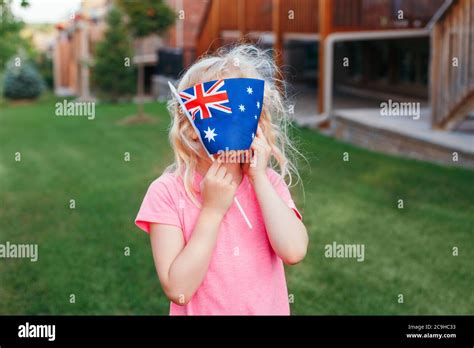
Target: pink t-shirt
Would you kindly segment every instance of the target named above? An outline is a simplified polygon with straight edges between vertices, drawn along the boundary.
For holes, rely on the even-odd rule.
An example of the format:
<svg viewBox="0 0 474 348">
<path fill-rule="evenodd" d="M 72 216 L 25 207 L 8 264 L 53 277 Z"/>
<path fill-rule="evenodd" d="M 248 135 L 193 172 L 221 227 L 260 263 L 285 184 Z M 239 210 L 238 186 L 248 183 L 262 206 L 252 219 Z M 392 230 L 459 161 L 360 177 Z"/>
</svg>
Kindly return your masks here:
<svg viewBox="0 0 474 348">
<path fill-rule="evenodd" d="M 249 229 L 235 204 L 232 204 L 221 223 L 216 244 L 207 273 L 201 285 L 189 302 L 183 306 L 171 303 L 169 315 L 289 315 L 290 311 L 283 262 L 275 253 L 270 244 L 259 205 L 250 181 L 245 175 L 236 192 L 236 196 L 252 224 L 254 229 Z M 201 209 L 195 205 L 186 194 L 183 181 L 179 176 L 171 173 L 165 173 L 150 185 L 134 223 L 145 232 L 150 233 L 150 223 L 159 223 L 177 226 L 181 229 L 186 243 L 189 241 Z M 294 204 L 286 184 L 274 170 L 268 169 L 267 174 L 279 196 L 301 218 Z M 194 187 L 198 189 L 202 176 L 196 172 Z"/>
</svg>

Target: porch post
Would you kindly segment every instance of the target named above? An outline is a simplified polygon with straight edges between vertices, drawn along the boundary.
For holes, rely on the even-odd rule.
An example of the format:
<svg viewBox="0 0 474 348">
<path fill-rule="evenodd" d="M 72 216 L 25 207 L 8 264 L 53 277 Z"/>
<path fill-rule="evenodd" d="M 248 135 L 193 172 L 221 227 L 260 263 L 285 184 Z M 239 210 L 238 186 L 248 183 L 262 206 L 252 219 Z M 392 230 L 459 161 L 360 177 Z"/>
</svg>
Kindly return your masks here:
<svg viewBox="0 0 474 348">
<path fill-rule="evenodd" d="M 332 25 L 333 7 L 332 0 L 318 0 L 319 6 L 318 5 L 319 16 L 319 32 L 320 36 L 319 47 L 319 70 L 318 93 L 318 109 L 319 113 L 323 113 L 325 105 L 324 104 L 324 86 L 325 74 L 331 73 L 325 69 L 326 65 L 325 58 L 326 45 L 327 41 L 327 37 L 332 31 Z M 331 93 L 331 91 L 326 91 L 327 93 Z"/>
<path fill-rule="evenodd" d="M 282 57 L 283 53 L 283 36 L 281 18 L 281 0 L 272 0 L 272 27 L 274 39 L 273 49 L 274 51 L 274 59 L 275 63 L 279 69 L 281 69 L 283 61 Z M 281 76 L 277 76 L 278 79 L 283 79 L 283 76 L 279 75 Z"/>
<path fill-rule="evenodd" d="M 220 0 L 212 0 L 211 6 L 211 22 L 212 34 L 211 41 L 212 39 L 211 49 L 214 50 L 218 49 L 221 45 L 220 38 L 221 40 L 220 34 L 221 36 L 220 29 Z"/>
<path fill-rule="evenodd" d="M 247 35 L 246 28 L 246 20 L 245 16 L 246 12 L 246 0 L 239 0 L 238 2 L 237 0 L 238 14 L 238 30 L 239 30 L 242 41 L 247 41 L 245 37 L 246 33 Z"/>
</svg>

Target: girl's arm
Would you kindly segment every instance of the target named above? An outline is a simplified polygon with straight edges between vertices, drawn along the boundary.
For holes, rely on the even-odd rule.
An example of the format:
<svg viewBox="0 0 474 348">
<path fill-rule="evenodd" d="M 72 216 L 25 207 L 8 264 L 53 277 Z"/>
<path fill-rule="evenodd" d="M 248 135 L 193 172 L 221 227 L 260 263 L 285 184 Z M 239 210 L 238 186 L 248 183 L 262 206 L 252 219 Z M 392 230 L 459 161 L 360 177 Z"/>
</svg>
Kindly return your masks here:
<svg viewBox="0 0 474 348">
<path fill-rule="evenodd" d="M 203 206 L 192 234 L 187 244 L 185 243 L 182 232 L 178 227 L 160 224 L 152 224 L 150 236 L 154 260 L 160 282 L 167 297 L 173 302 L 179 305 L 187 304 L 201 284 L 206 274 L 217 238 L 219 226 L 225 214 L 232 203 L 237 186 L 233 180 L 231 174 L 226 172 L 226 168 L 215 162 L 208 171 L 202 182 L 201 192 L 203 199 Z"/>
<path fill-rule="evenodd" d="M 271 152 L 271 148 L 268 144 L 259 126 L 257 134 L 253 141 L 252 148 L 256 157 L 256 164 L 248 167 L 248 174 L 253 184 L 256 195 L 261 209 L 269 239 L 273 249 L 280 258 L 287 264 L 295 264 L 301 261 L 306 255 L 308 244 L 308 235 L 305 226 L 301 221 L 279 196 L 268 177 L 266 171 Z"/>
</svg>

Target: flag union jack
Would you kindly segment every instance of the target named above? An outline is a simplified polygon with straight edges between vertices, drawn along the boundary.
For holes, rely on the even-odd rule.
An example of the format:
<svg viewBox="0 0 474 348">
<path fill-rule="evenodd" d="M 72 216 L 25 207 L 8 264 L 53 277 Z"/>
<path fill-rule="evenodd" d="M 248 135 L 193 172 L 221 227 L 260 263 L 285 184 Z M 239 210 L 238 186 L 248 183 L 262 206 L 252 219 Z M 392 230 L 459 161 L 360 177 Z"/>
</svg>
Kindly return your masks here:
<svg viewBox="0 0 474 348">
<path fill-rule="evenodd" d="M 202 119 L 207 119 L 212 117 L 211 110 L 209 109 L 214 109 L 228 114 L 232 114 L 232 109 L 227 105 L 223 105 L 229 103 L 229 100 L 227 92 L 224 88 L 225 83 L 224 80 L 217 80 L 211 85 L 207 84 L 208 88 L 205 87 L 205 83 L 195 85 L 195 86 L 179 93 L 179 95 L 183 102 L 185 107 L 191 115 L 193 120 L 198 116 Z"/>
</svg>

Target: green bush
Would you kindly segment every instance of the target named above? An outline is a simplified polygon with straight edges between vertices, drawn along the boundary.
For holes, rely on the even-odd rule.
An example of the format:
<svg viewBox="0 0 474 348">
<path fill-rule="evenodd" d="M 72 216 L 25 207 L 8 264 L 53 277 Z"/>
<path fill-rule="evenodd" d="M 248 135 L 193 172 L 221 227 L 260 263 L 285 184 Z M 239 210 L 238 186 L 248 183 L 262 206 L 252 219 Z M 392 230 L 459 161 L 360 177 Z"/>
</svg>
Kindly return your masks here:
<svg viewBox="0 0 474 348">
<path fill-rule="evenodd" d="M 16 66 L 13 62 L 9 63 L 5 73 L 3 89 L 4 98 L 18 100 L 19 99 L 35 99 L 40 95 L 44 88 L 43 80 L 38 72 L 32 64 L 23 61 L 20 66 Z"/>
</svg>

